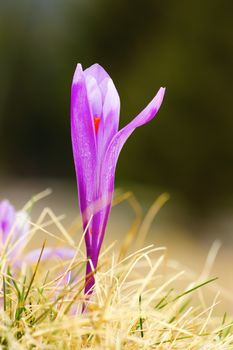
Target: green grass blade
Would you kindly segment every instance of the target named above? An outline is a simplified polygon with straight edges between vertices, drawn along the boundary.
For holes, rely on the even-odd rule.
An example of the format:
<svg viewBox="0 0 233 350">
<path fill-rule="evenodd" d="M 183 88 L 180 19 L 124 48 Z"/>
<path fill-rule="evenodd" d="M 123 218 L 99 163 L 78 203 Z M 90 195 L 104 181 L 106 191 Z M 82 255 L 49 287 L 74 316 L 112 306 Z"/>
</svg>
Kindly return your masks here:
<svg viewBox="0 0 233 350">
<path fill-rule="evenodd" d="M 24 298 L 24 302 L 25 302 L 27 298 L 33 283 L 37 272 L 39 267 L 39 266 L 42 256 L 45 246 L 46 241 L 43 242 L 45 243 L 43 243 L 41 251 L 37 262 L 36 267 L 33 274 L 29 284 L 29 286 L 26 293 Z"/>
</svg>

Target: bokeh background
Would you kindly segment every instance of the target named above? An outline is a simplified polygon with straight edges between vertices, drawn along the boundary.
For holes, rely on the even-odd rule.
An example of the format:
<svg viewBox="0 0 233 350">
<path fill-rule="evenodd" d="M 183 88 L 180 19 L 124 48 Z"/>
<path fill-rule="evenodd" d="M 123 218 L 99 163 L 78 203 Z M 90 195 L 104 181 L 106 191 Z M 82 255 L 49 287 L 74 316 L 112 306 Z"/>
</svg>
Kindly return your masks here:
<svg viewBox="0 0 233 350">
<path fill-rule="evenodd" d="M 203 263 L 203 259 L 198 260 L 197 255 L 191 259 L 186 249 L 186 244 L 205 255 L 211 242 L 216 238 L 223 240 L 222 260 L 227 260 L 224 269 L 230 268 L 230 258 L 233 254 L 233 118 L 232 114 L 233 72 L 233 40 L 232 1 L 206 0 L 185 1 L 129 0 L 1 0 L 0 6 L 0 195 L 9 197 L 20 205 L 35 191 L 50 187 L 54 189 L 54 201 L 61 212 L 67 212 L 76 206 L 76 192 L 70 140 L 69 109 L 70 87 L 75 65 L 80 61 L 84 68 L 98 61 L 112 76 L 121 98 L 121 127 L 133 118 L 150 100 L 160 86 L 167 86 L 167 91 L 164 103 L 156 119 L 151 123 L 137 130 L 127 143 L 122 153 L 118 164 L 116 182 L 119 187 L 133 191 L 146 211 L 149 204 L 160 192 L 170 192 L 171 200 L 159 215 L 151 236 L 153 241 L 166 244 L 181 259 L 188 254 L 186 261 L 196 266 Z M 122 210 L 122 223 L 126 218 Z M 228 284 L 233 283 L 226 278 Z"/>
</svg>

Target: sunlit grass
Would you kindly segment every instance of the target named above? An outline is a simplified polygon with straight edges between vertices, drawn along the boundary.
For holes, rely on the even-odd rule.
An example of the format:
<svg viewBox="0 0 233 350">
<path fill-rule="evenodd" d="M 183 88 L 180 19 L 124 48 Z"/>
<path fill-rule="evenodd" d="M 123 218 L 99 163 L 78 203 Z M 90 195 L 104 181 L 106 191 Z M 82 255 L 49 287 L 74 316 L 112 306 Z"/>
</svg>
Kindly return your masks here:
<svg viewBox="0 0 233 350">
<path fill-rule="evenodd" d="M 67 231 L 62 224 L 62 217 L 57 217 L 50 208 L 45 208 L 36 222 L 31 224 L 31 230 L 25 239 L 25 244 L 30 248 L 30 242 L 41 233 L 53 239 L 55 246 L 67 246 L 75 249 L 74 259 L 63 261 L 55 257 L 49 261 L 43 261 L 43 252 L 46 241 L 41 247 L 39 258 L 32 266 L 23 262 L 23 252 L 20 256 L 22 264 L 10 261 L 7 252 L 11 247 L 4 247 L 1 254 L 0 327 L 0 344 L 2 349 L 206 349 L 233 349 L 232 318 L 225 313 L 220 317 L 215 316 L 215 306 L 219 303 L 221 298 L 215 276 L 209 276 L 210 265 L 216 252 L 216 246 L 209 255 L 201 277 L 182 268 L 169 258 L 165 247 L 158 247 L 151 245 L 144 247 L 139 245 L 144 243 L 146 235 L 154 216 L 167 199 L 167 195 L 160 196 L 152 206 L 145 218 L 141 221 L 140 206 L 131 194 L 118 194 L 115 202 L 119 204 L 122 200 L 128 200 L 136 214 L 135 220 L 121 245 L 120 252 L 114 243 L 101 251 L 99 266 L 96 272 L 96 287 L 90 300 L 83 293 L 86 261 L 83 244 L 84 234 L 80 234 L 81 240 L 76 244 L 77 231 L 81 232 L 79 219 Z M 30 210 L 35 198 L 25 208 Z M 82 313 L 83 305 L 86 305 L 86 311 Z"/>
</svg>

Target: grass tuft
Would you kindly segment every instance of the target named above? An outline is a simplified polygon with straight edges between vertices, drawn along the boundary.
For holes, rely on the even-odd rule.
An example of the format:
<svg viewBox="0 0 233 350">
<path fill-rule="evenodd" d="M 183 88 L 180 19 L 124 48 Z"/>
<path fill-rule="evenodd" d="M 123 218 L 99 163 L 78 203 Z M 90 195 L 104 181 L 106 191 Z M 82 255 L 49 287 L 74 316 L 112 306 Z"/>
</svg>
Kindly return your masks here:
<svg viewBox="0 0 233 350">
<path fill-rule="evenodd" d="M 214 276 L 201 280 L 190 275 L 189 271 L 183 271 L 171 264 L 164 247 L 149 246 L 132 249 L 132 227 L 119 252 L 114 245 L 104 248 L 101 254 L 99 266 L 96 272 L 96 286 L 91 299 L 87 299 L 84 294 L 86 261 L 83 244 L 83 235 L 80 234 L 82 240 L 76 244 L 75 232 L 79 231 L 79 223 L 72 225 L 72 231 L 65 230 L 60 219 L 47 207 L 32 226 L 27 239 L 28 246 L 35 235 L 45 234 L 53 238 L 53 245 L 68 246 L 76 250 L 74 259 L 65 261 L 56 257 L 43 261 L 44 242 L 37 262 L 33 264 L 24 263 L 24 254 L 18 257 L 22 265 L 11 262 L 5 248 L 0 258 L 1 275 L 0 304 L 0 349 L 54 349 L 58 350 L 75 349 L 122 349 L 126 350 L 143 349 L 191 349 L 218 349 L 222 350 L 233 349 L 233 322 L 229 320 L 226 313 L 220 318 L 213 312 L 219 301 L 218 285 Z M 156 212 L 160 202 L 156 201 L 143 224 L 149 230 L 149 224 L 152 220 L 151 213 Z M 82 313 L 83 303 L 86 303 L 86 311 Z M 146 233 L 140 231 L 144 241 Z M 168 197 L 159 197 L 164 201 Z M 28 207 L 35 201 L 36 196 Z"/>
</svg>

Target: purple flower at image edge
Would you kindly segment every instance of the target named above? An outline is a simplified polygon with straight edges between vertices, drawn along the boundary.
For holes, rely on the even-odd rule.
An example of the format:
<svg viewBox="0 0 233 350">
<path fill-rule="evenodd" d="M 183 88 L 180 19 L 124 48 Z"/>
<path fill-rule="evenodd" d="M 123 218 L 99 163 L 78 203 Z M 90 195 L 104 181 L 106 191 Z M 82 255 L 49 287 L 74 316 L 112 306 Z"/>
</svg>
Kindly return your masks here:
<svg viewBox="0 0 233 350">
<path fill-rule="evenodd" d="M 25 242 L 21 237 L 25 235 L 30 230 L 29 215 L 24 211 L 20 211 L 16 212 L 15 208 L 12 205 L 7 199 L 0 201 L 0 246 L 3 247 L 10 235 L 10 243 L 13 244 L 17 243 L 15 249 L 12 250 L 11 257 L 16 256 L 19 252 L 19 248 L 22 248 Z"/>
<path fill-rule="evenodd" d="M 27 264 L 33 264 L 37 262 L 39 258 L 41 252 L 41 248 L 38 248 L 31 250 L 22 257 L 22 251 L 27 243 L 27 237 L 30 231 L 30 218 L 27 212 L 22 210 L 17 212 L 11 203 L 7 200 L 2 200 L 0 203 L 0 247 L 3 247 L 10 235 L 10 244 L 9 248 L 11 251 L 9 257 L 12 263 L 16 266 L 20 268 L 23 262 Z M 67 247 L 47 247 L 43 249 L 43 253 L 41 257 L 41 261 L 48 261 L 53 258 L 58 258 L 62 260 L 70 260 L 74 257 L 75 253 L 75 249 Z M 16 246 L 12 250 L 11 246 Z"/>
<path fill-rule="evenodd" d="M 15 211 L 14 207 L 12 206 L 8 200 L 2 200 L 0 203 L 0 233 L 1 237 L 0 238 L 0 242 L 3 243 L 5 242 L 7 238 L 9 233 L 11 230 L 14 223 L 16 214 Z"/>
<path fill-rule="evenodd" d="M 118 93 L 111 78 L 100 65 L 95 64 L 83 71 L 82 66 L 78 63 L 73 79 L 71 93 L 71 131 L 73 152 L 77 181 L 79 202 L 83 223 L 83 229 L 86 230 L 85 239 L 87 256 L 89 259 L 86 270 L 86 278 L 85 293 L 91 294 L 95 280 L 92 272 L 97 266 L 100 249 L 102 244 L 113 197 L 115 172 L 118 157 L 123 146 L 128 138 L 136 128 L 149 122 L 157 113 L 161 105 L 165 92 L 165 88 L 160 88 L 157 94 L 147 106 L 140 114 L 121 130 L 118 130 L 119 125 L 120 107 L 120 101 Z"/>
<path fill-rule="evenodd" d="M 22 267 L 22 264 L 26 264 L 27 266 L 31 267 L 38 262 L 41 252 L 41 248 L 32 249 L 28 253 L 22 254 L 22 252 L 28 242 L 28 236 L 30 232 L 30 218 L 27 212 L 23 210 L 17 212 L 12 204 L 7 200 L 2 200 L 0 203 L 0 255 L 2 255 L 2 248 L 4 251 L 4 255 L 6 255 L 10 263 L 11 272 L 20 271 Z M 74 248 L 66 247 L 44 247 L 41 259 L 42 262 L 61 261 L 61 269 L 57 272 L 61 279 L 61 286 L 67 285 L 72 277 L 72 271 L 66 272 L 63 263 L 73 259 L 76 251 Z M 3 291 L 0 287 L 0 306 L 3 306 Z M 4 249 L 6 243 L 7 247 Z"/>
</svg>

